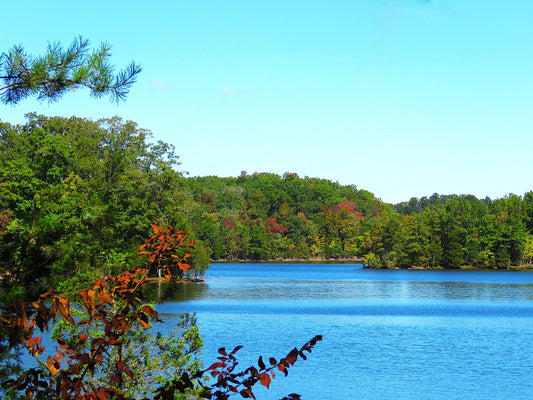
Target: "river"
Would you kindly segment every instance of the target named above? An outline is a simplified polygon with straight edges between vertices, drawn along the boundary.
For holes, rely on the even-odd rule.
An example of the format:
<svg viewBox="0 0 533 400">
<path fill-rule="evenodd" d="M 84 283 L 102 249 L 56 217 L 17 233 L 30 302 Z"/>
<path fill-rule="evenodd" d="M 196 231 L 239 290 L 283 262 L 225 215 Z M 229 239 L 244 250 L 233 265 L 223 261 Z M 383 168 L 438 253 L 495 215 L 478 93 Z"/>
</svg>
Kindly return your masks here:
<svg viewBox="0 0 533 400">
<path fill-rule="evenodd" d="M 257 399 L 278 399 L 290 393 L 299 393 L 303 400 L 350 399 L 387 399 L 404 400 L 453 399 L 470 400 L 533 399 L 533 273 L 498 271 L 442 271 L 368 270 L 353 264 L 213 264 L 204 283 L 181 284 L 173 298 L 157 306 L 166 327 L 173 327 L 180 312 L 195 312 L 204 342 L 203 361 L 206 366 L 216 361 L 218 347 L 233 348 L 238 345 L 244 346 L 237 354 L 240 366 L 245 367 L 257 362 L 259 356 L 280 358 L 318 334 L 324 336 L 306 360 L 298 360 L 286 378 L 280 373 L 269 388 L 256 388 Z"/>
</svg>

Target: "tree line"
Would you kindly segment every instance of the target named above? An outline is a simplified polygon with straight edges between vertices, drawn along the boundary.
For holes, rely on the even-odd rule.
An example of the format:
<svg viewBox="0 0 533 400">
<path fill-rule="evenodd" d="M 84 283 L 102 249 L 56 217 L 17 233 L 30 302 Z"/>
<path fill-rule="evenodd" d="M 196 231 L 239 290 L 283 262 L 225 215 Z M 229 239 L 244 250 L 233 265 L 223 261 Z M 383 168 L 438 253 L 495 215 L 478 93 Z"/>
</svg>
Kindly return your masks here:
<svg viewBox="0 0 533 400">
<path fill-rule="evenodd" d="M 189 208 L 193 226 L 208 246 L 213 259 L 279 260 L 284 259 L 324 260 L 359 259 L 374 268 L 457 268 L 462 267 L 495 268 L 530 265 L 533 257 L 533 192 L 526 193 L 523 197 L 511 194 L 501 199 L 479 199 L 471 195 L 434 195 L 394 205 L 384 203 L 367 191 L 316 178 L 303 178 L 287 173 L 282 176 L 265 173 L 243 174 L 236 178 L 198 177 L 186 179 L 189 197 L 196 205 Z"/>
<path fill-rule="evenodd" d="M 242 173 L 236 177 L 188 177 L 179 171 L 179 160 L 172 145 L 154 140 L 152 133 L 118 117 L 94 121 L 80 118 L 47 117 L 28 113 L 26 123 L 19 125 L 0 122 L 0 271 L 4 285 L 17 296 L 54 287 L 59 289 L 75 287 L 84 282 L 131 267 L 139 240 L 149 234 L 151 224 L 156 223 L 189 231 L 197 241 L 192 259 L 193 268 L 181 276 L 194 278 L 203 274 L 211 261 L 332 260 L 362 260 L 371 267 L 404 268 L 457 268 L 466 266 L 484 268 L 505 268 L 530 264 L 533 257 L 533 191 L 522 196 L 509 195 L 501 199 L 479 199 L 470 195 L 435 195 L 394 205 L 384 203 L 366 190 L 324 179 L 301 177 L 294 173 Z"/>
</svg>

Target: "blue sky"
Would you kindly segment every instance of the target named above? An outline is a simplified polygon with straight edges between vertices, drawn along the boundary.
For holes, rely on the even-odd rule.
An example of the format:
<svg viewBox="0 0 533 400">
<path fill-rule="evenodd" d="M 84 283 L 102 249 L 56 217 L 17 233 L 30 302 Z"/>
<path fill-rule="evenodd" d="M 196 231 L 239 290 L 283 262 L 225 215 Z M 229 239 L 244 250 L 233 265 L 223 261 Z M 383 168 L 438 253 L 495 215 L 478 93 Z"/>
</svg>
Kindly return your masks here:
<svg viewBox="0 0 533 400">
<path fill-rule="evenodd" d="M 30 53 L 39 54 L 51 40 L 69 44 L 77 36 L 88 38 L 95 47 L 104 40 L 113 46 L 113 63 L 119 68 L 135 60 L 144 70 L 125 103 L 117 105 L 106 99 L 95 100 L 82 90 L 52 104 L 27 100 L 14 107 L 0 105 L 0 118 L 5 122 L 22 123 L 27 112 L 97 119 L 117 115 L 153 132 L 155 138 L 174 144 L 181 161 L 180 169 L 194 176 L 237 176 L 242 172 L 295 172 L 302 176 L 326 178 L 370 191 L 383 200 L 392 203 L 433 194 L 469 193 L 481 197 L 500 198 L 511 192 L 521 195 L 533 188 L 531 154 L 533 139 L 533 1 L 460 0 L 242 1 L 95 1 L 87 2 L 57 1 L 32 1 L 3 3 L 0 30 L 1 52 L 21 43 Z"/>
</svg>

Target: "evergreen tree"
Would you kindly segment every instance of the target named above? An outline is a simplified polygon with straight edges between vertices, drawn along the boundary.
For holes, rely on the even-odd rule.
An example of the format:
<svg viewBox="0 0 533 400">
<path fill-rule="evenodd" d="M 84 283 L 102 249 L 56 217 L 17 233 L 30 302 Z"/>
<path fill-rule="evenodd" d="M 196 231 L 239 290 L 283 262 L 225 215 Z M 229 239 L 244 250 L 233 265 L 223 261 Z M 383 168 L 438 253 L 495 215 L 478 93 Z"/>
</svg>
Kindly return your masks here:
<svg viewBox="0 0 533 400">
<path fill-rule="evenodd" d="M 89 41 L 79 37 L 66 49 L 62 47 L 60 43 L 50 43 L 43 55 L 37 57 L 27 54 L 22 46 L 18 45 L 0 56 L 0 99 L 1 103 L 15 105 L 25 98 L 34 96 L 39 100 L 56 101 L 66 93 L 81 88 L 87 88 L 91 91 L 91 95 L 98 98 L 109 95 L 115 101 L 124 100 L 131 86 L 136 80 L 137 76 L 141 71 L 141 67 L 133 62 L 127 68 L 114 75 L 113 67 L 109 62 L 111 46 L 105 43 L 95 50 L 91 52 L 89 48 Z"/>
</svg>

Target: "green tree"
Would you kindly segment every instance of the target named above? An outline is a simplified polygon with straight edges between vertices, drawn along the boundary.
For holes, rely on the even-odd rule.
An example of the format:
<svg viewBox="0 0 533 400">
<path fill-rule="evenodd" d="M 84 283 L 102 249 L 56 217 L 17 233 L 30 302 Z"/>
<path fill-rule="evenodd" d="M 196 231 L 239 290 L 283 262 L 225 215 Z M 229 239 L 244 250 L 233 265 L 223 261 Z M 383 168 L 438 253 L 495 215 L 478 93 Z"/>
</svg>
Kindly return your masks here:
<svg viewBox="0 0 533 400">
<path fill-rule="evenodd" d="M 50 43 L 42 56 L 34 56 L 27 54 L 22 46 L 18 45 L 0 56 L 0 79 L 3 83 L 0 87 L 0 99 L 5 104 L 16 104 L 25 98 L 34 96 L 39 100 L 56 101 L 66 93 L 81 88 L 88 88 L 94 97 L 110 96 L 114 101 L 124 100 L 142 68 L 135 63 L 131 63 L 128 67 L 117 74 L 113 74 L 113 67 L 109 62 L 111 46 L 105 43 L 95 50 L 91 52 L 89 48 L 89 41 L 80 37 L 74 40 L 70 46 L 65 48 L 59 43 Z"/>
<path fill-rule="evenodd" d="M 0 271 L 4 276 L 4 286 L 11 290 L 18 286 L 38 290 L 43 277 L 55 288 L 74 287 L 98 276 L 117 272 L 127 266 L 136 250 L 136 243 L 148 234 L 147 229 L 153 221 L 188 229 L 187 222 L 182 213 L 183 196 L 182 177 L 174 168 L 178 163 L 172 146 L 162 142 L 150 143 L 151 133 L 138 127 L 135 123 L 117 118 L 93 121 L 76 118 L 47 117 L 29 114 L 27 123 L 21 126 L 0 124 L 0 211 L 3 215 L 0 236 Z"/>
</svg>

